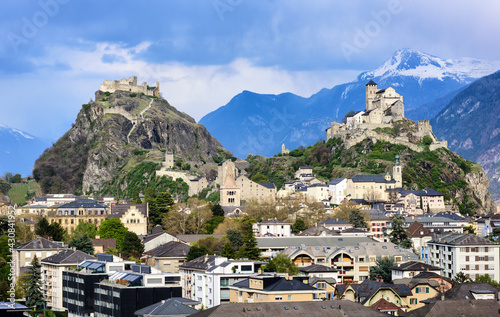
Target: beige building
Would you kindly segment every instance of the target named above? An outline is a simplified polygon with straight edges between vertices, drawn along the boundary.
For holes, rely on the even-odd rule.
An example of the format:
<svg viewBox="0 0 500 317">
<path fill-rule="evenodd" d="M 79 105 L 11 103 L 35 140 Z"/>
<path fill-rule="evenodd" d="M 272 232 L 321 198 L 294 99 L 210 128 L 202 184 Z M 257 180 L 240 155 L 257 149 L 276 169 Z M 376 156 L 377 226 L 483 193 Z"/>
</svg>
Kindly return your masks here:
<svg viewBox="0 0 500 317">
<path fill-rule="evenodd" d="M 58 253 L 62 251 L 68 249 L 62 245 L 41 237 L 39 237 L 36 239 L 21 245 L 13 250 L 12 256 L 15 266 L 14 283 L 21 272 L 21 268 L 25 268 L 31 266 L 31 262 L 35 256 L 40 260 Z"/>
<path fill-rule="evenodd" d="M 309 285 L 305 284 L 286 275 L 285 277 L 272 275 L 260 274 L 229 286 L 230 292 L 230 303 L 251 303 L 274 302 L 310 301 L 312 301 L 316 298 L 319 300 L 325 296 L 326 291 L 321 289 L 317 289 Z"/>
<path fill-rule="evenodd" d="M 152 96 L 160 97 L 160 86 L 158 81 L 155 87 L 149 87 L 145 81 L 140 85 L 137 84 L 137 76 L 132 76 L 127 79 L 123 78 L 120 80 L 104 80 L 100 86 L 100 90 L 104 92 L 110 92 L 112 93 L 118 90 L 123 91 L 134 93 L 144 93 L 145 95 Z"/>
<path fill-rule="evenodd" d="M 98 203 L 97 201 L 89 199 L 79 199 L 72 202 L 60 205 L 53 206 L 47 209 L 47 219 L 49 223 L 58 222 L 70 235 L 79 223 L 82 222 L 94 223 L 98 227 L 106 218 L 110 214 L 110 210 L 106 205 Z"/>
<path fill-rule="evenodd" d="M 165 157 L 164 167 L 167 169 L 173 168 L 174 164 L 174 154 L 171 152 L 166 152 Z"/>
<path fill-rule="evenodd" d="M 41 260 L 42 286 L 43 292 L 48 305 L 53 308 L 64 309 L 63 304 L 63 299 L 62 272 L 81 263 L 82 261 L 89 260 L 93 260 L 97 259 L 93 256 L 77 250 L 65 249 L 58 253 L 47 257 Z"/>
<path fill-rule="evenodd" d="M 175 273 L 179 273 L 179 266 L 184 264 L 186 258 L 190 248 L 189 244 L 182 242 L 178 242 L 172 241 L 161 245 L 144 253 L 144 257 L 146 258 L 146 264 L 151 266 L 159 270 L 164 272 Z"/>
<path fill-rule="evenodd" d="M 137 234 L 138 235 L 146 235 L 148 227 L 148 204 L 119 204 L 111 206 L 111 214 L 106 218 L 118 218 L 128 230 Z"/>
<path fill-rule="evenodd" d="M 265 201 L 271 201 L 275 202 L 276 198 L 276 186 L 272 183 L 257 183 L 251 180 L 247 177 L 243 175 L 237 176 L 236 183 L 240 189 L 241 195 L 241 200 L 248 201 L 252 199 L 256 200 L 260 202 Z"/>
</svg>

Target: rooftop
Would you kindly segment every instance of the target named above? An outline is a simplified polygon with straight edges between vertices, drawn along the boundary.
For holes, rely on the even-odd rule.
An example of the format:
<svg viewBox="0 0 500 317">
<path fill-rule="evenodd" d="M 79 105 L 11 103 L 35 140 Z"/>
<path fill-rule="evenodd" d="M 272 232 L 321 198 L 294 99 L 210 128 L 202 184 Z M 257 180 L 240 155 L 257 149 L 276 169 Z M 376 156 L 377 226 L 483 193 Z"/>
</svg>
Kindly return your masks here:
<svg viewBox="0 0 500 317">
<path fill-rule="evenodd" d="M 38 238 L 21 245 L 16 249 L 19 250 L 36 250 L 55 249 L 66 249 L 66 248 L 54 242 L 49 240 L 42 237 L 38 237 Z"/>
<path fill-rule="evenodd" d="M 92 255 L 83 252 L 78 250 L 67 249 L 51 256 L 45 258 L 41 260 L 41 262 L 55 264 L 68 264 L 75 265 L 80 263 L 85 260 L 95 260 L 96 258 Z"/>
<path fill-rule="evenodd" d="M 453 233 L 447 234 L 442 235 L 437 238 L 427 243 L 444 244 L 457 246 L 476 245 L 487 245 L 494 246 L 498 247 L 499 245 L 486 239 L 477 236 L 473 234 L 464 234 Z"/>
</svg>

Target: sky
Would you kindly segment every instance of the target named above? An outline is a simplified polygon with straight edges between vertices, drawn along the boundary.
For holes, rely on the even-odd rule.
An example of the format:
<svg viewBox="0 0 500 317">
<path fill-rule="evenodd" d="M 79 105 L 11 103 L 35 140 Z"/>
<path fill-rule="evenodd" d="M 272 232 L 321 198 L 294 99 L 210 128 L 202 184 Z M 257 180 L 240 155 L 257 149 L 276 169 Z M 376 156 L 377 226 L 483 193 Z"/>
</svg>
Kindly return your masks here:
<svg viewBox="0 0 500 317">
<path fill-rule="evenodd" d="M 290 92 L 307 97 L 321 89 L 352 81 L 363 71 L 372 70 L 383 64 L 397 49 L 410 48 L 444 58 L 469 57 L 499 61 L 500 0 L 470 1 L 386 0 L 382 1 L 282 0 L 212 0 L 104 1 L 48 0 L 32 1 L 4 1 L 0 15 L 0 123 L 51 140 L 56 140 L 70 128 L 82 106 L 91 100 L 103 79 L 119 79 L 135 75 L 140 83 L 147 81 L 151 86 L 159 80 L 163 97 L 179 110 L 191 115 L 197 121 L 206 114 L 224 105 L 243 90 L 275 94 Z"/>
</svg>

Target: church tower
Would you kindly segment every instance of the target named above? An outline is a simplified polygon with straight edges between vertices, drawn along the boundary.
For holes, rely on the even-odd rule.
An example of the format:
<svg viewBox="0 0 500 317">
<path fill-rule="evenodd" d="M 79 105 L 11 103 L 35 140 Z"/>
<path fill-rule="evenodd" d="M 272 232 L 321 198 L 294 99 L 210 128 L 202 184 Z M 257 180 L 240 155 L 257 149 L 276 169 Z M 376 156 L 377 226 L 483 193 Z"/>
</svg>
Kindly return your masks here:
<svg viewBox="0 0 500 317">
<path fill-rule="evenodd" d="M 237 186 L 236 181 L 237 173 L 238 171 L 234 164 L 231 160 L 227 160 L 221 164 L 218 177 L 220 177 L 221 181 L 220 186 L 220 206 L 241 206 L 240 198 L 241 200 L 241 189 Z"/>
<path fill-rule="evenodd" d="M 372 102 L 375 98 L 377 90 L 377 84 L 372 80 L 370 80 L 366 85 L 366 107 L 365 109 L 366 111 L 371 110 L 373 109 Z"/>
<path fill-rule="evenodd" d="M 399 156 L 400 155 L 396 155 L 395 158 L 395 163 L 393 167 L 393 177 L 396 182 L 396 188 L 402 188 L 402 166 L 400 165 Z"/>
</svg>

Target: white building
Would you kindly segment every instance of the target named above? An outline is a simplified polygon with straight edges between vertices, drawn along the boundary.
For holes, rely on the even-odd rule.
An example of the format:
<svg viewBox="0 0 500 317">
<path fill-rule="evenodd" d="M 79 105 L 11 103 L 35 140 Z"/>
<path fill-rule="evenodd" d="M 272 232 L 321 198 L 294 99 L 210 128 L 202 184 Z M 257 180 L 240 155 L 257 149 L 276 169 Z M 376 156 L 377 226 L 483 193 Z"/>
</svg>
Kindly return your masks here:
<svg viewBox="0 0 500 317">
<path fill-rule="evenodd" d="M 441 268 L 430 265 L 420 261 L 407 261 L 409 262 L 399 263 L 391 268 L 392 274 L 392 280 L 407 278 L 412 278 L 417 275 L 423 272 L 431 272 L 436 274 L 441 275 Z"/>
<path fill-rule="evenodd" d="M 221 304 L 221 302 L 229 302 L 229 289 L 228 287 L 258 272 L 260 268 L 265 262 L 250 260 L 230 260 L 225 257 L 206 255 L 188 262 L 180 266 L 181 281 L 183 297 L 197 301 L 205 308 L 210 308 Z"/>
<path fill-rule="evenodd" d="M 334 179 L 328 183 L 328 191 L 331 198 L 330 197 L 330 202 L 333 204 L 339 205 L 343 202 L 346 197 L 347 185 L 347 179 L 345 178 L 336 178 L 338 179 Z"/>
<path fill-rule="evenodd" d="M 462 272 L 469 278 L 474 279 L 478 276 L 487 274 L 496 281 L 500 283 L 500 276 L 499 245 L 488 240 L 472 234 L 466 234 L 451 233 L 440 236 L 440 237 L 428 242 L 430 264 L 442 268 L 444 277 L 453 278 L 458 272 Z"/>
<path fill-rule="evenodd" d="M 254 223 L 252 227 L 256 237 L 291 237 L 291 224 L 275 220 L 269 220 L 258 223 Z"/>
</svg>

